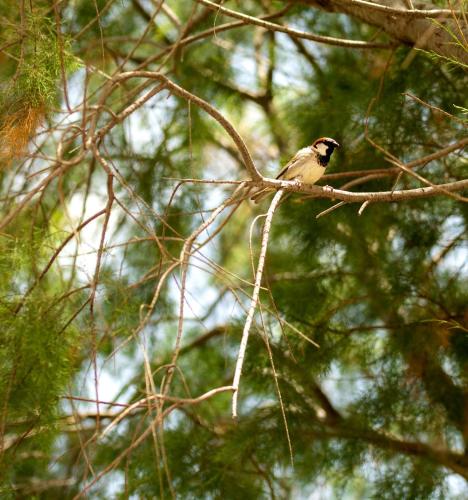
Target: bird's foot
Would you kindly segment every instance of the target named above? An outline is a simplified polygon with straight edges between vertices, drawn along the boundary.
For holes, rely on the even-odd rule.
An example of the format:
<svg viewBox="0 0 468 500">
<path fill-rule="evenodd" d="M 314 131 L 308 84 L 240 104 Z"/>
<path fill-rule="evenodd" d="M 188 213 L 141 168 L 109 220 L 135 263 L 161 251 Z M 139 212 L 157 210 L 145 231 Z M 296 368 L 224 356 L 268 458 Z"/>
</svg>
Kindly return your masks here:
<svg viewBox="0 0 468 500">
<path fill-rule="evenodd" d="M 333 194 L 334 190 L 335 189 L 331 186 L 328 185 L 324 186 L 323 185 L 323 190 L 327 193 Z"/>
</svg>

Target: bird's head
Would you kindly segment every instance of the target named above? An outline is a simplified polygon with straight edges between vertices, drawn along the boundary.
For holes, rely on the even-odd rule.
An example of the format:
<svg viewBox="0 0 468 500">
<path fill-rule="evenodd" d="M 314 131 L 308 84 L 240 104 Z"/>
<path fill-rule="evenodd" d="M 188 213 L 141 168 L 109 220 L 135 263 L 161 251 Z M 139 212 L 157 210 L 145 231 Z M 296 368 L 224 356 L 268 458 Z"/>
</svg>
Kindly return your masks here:
<svg viewBox="0 0 468 500">
<path fill-rule="evenodd" d="M 318 152 L 320 162 L 323 166 L 327 165 L 334 150 L 340 146 L 338 142 L 331 138 L 323 137 L 316 140 L 311 146 Z"/>
</svg>

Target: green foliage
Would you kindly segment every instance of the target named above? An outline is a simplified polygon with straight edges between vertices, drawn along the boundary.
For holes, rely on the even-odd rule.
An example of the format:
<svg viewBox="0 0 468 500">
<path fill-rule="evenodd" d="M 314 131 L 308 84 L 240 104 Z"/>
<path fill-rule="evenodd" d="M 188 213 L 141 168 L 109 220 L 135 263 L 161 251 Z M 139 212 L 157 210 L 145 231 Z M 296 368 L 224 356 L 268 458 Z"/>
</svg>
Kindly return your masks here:
<svg viewBox="0 0 468 500">
<path fill-rule="evenodd" d="M 9 62 L 9 71 L 1 77 L 10 79 L 3 90 L 3 98 L 9 113 L 21 107 L 31 107 L 35 108 L 43 106 L 50 107 L 56 102 L 57 92 L 57 87 L 63 72 L 65 75 L 77 69 L 79 65 L 78 61 L 71 53 L 71 42 L 68 36 L 64 35 L 58 36 L 56 26 L 51 18 L 45 15 L 41 6 L 37 7 L 32 11 L 25 11 L 23 19 L 19 20 L 18 13 L 9 7 L 0 5 L 0 12 L 5 12 L 6 18 L 2 21 L 6 28 L 2 34 L 1 40 L 8 43 L 14 38 L 17 31 L 21 32 L 23 36 L 19 42 L 13 44 L 13 49 L 10 56 L 13 63 Z"/>
<path fill-rule="evenodd" d="M 66 389 L 77 366 L 80 335 L 75 326 L 67 326 L 74 300 L 64 298 L 46 287 L 39 286 L 24 301 L 20 297 L 28 283 L 30 264 L 38 265 L 40 249 L 46 240 L 38 237 L 27 246 L 20 243 L 21 239 L 3 237 L 1 241 L 0 268 L 2 279 L 0 283 L 0 322 L 2 326 L 0 338 L 0 399 L 2 403 L 0 420 L 4 453 L 2 457 L 1 480 L 4 486 L 3 495 L 8 491 L 8 483 L 17 483 L 35 474 L 39 469 L 47 470 L 48 458 L 53 446 L 60 409 L 60 397 Z M 19 446 L 24 454 L 31 457 L 24 460 L 12 461 Z M 42 457 L 38 460 L 34 458 L 35 454 Z"/>
<path fill-rule="evenodd" d="M 0 11 L 10 24 L 0 43 L 8 41 L 22 21 L 26 34 L 5 71 L 5 107 L 24 101 L 30 106 L 55 104 L 63 67 L 69 76 L 78 56 L 88 68 L 84 80 L 69 81 L 70 94 L 88 99 L 85 114 L 50 116 L 50 128 L 34 159 L 2 173 L 1 214 L 10 214 L 47 175 L 62 170 L 0 234 L 0 428 L 5 449 L 0 466 L 4 497 L 72 498 L 80 494 L 96 498 L 305 498 L 310 495 L 332 498 L 436 499 L 457 497 L 450 479 L 468 478 L 466 452 L 468 338 L 465 234 L 468 217 L 467 205 L 446 195 L 395 203 L 370 203 L 359 216 L 359 207 L 350 203 L 316 220 L 315 216 L 330 206 L 330 200 L 288 196 L 274 216 L 260 298 L 241 379 L 239 421 L 231 420 L 231 391 L 197 401 L 190 400 L 231 382 L 252 288 L 252 263 L 256 266 L 263 218 L 251 223 L 266 208 L 244 203 L 227 219 L 228 208 L 208 230 L 201 233 L 191 248 L 185 292 L 183 326 L 179 317 L 182 284 L 181 253 L 187 237 L 208 218 L 233 186 L 187 182 L 182 179 L 246 179 L 245 166 L 227 133 L 201 108 L 163 90 L 96 142 L 106 169 L 85 143 L 94 120 L 98 131 L 155 85 L 140 77 L 117 85 L 104 103 L 100 100 L 113 74 L 138 68 L 164 72 L 174 82 L 218 108 L 240 132 L 261 173 L 272 174 L 298 149 L 320 136 L 334 136 L 342 146 L 334 156 L 327 174 L 392 169 L 386 158 L 387 151 L 406 163 L 428 155 L 465 137 L 463 118 L 466 83 L 460 71 L 417 53 L 408 66 L 409 49 L 359 51 L 316 44 L 247 25 L 217 32 L 215 28 L 234 20 L 187 2 L 124 2 L 80 1 L 61 7 L 62 39 L 58 39 L 53 10 L 45 4 L 21 19 L 0 3 Z M 374 27 L 297 3 L 276 21 L 312 32 L 353 39 L 374 39 Z M 435 184 L 465 179 L 466 166 L 460 150 L 415 169 Z M 329 179 L 327 183 L 357 191 L 382 191 L 420 187 L 420 181 L 406 175 L 380 175 L 346 187 L 351 178 Z M 257 17 L 283 7 L 283 2 L 231 2 L 227 5 Z M 57 131 L 63 130 L 63 158 L 77 163 L 47 161 L 57 150 Z M 108 172 L 114 176 L 112 207 L 108 207 Z M 177 45 L 184 37 L 210 32 L 195 42 Z M 56 259 L 54 253 L 66 237 L 71 241 Z M 106 207 L 108 211 L 89 224 L 83 222 Z M 178 358 L 174 367 L 174 349 L 180 339 Z M 45 275 L 41 274 L 54 255 L 55 261 Z M 163 393 L 171 398 L 156 409 Z"/>
</svg>

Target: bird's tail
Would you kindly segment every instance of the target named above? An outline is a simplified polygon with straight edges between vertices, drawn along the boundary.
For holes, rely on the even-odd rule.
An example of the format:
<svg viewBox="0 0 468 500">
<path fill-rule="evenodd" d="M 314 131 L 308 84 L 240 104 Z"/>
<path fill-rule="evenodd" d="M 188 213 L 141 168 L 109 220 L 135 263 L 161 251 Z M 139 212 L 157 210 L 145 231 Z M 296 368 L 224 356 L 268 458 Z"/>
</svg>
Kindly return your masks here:
<svg viewBox="0 0 468 500">
<path fill-rule="evenodd" d="M 249 198 L 257 204 L 259 203 L 265 198 L 272 193 L 272 190 L 267 188 L 263 188 L 258 191 L 252 196 Z"/>
<path fill-rule="evenodd" d="M 230 196 L 231 199 L 228 205 L 232 205 L 238 203 L 248 199 L 252 199 L 251 196 L 257 196 L 255 195 L 264 189 L 258 190 L 253 186 L 246 186 L 244 182 L 238 185 L 238 186 Z"/>
</svg>

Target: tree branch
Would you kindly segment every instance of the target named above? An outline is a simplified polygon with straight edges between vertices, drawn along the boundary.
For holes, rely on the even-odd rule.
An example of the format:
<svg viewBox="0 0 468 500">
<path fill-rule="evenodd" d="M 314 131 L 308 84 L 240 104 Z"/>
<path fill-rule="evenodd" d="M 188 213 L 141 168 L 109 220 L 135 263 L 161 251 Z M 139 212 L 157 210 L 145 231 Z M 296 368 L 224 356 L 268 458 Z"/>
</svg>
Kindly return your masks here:
<svg viewBox="0 0 468 500">
<path fill-rule="evenodd" d="M 251 326 L 258 301 L 266 255 L 271 224 L 274 213 L 284 191 L 279 190 L 275 195 L 270 205 L 265 222 L 262 235 L 261 251 L 259 256 L 257 270 L 255 276 L 255 283 L 251 301 L 243 331 L 233 379 L 232 414 L 233 418 L 237 418 L 237 407 L 239 386 L 245 354 Z"/>
<path fill-rule="evenodd" d="M 300 185 L 294 182 L 271 179 L 264 178 L 261 182 L 247 182 L 246 185 L 253 185 L 259 188 L 269 188 L 281 189 L 286 191 L 306 194 L 313 198 L 328 198 L 328 199 L 362 203 L 366 201 L 379 202 L 393 202 L 416 199 L 425 198 L 444 194 L 444 191 L 454 192 L 463 190 L 468 188 L 468 179 L 439 185 L 435 187 L 425 187 L 405 190 L 374 192 L 355 192 L 345 191 L 328 187 L 328 188 L 304 184 Z"/>
<path fill-rule="evenodd" d="M 218 122 L 226 131 L 229 134 L 239 150 L 244 162 L 244 164 L 252 179 L 261 179 L 262 177 L 254 165 L 252 158 L 241 136 L 230 122 L 219 111 L 206 101 L 196 96 L 173 82 L 161 73 L 148 71 L 132 71 L 122 73 L 113 78 L 109 85 L 108 89 L 102 95 L 100 101 L 100 106 L 104 105 L 106 100 L 117 85 L 126 80 L 132 78 L 145 78 L 158 81 L 162 83 L 174 94 L 190 102 L 192 102 L 204 110 Z M 87 140 L 87 147 L 90 147 L 90 143 L 99 139 L 99 132 L 95 134 L 94 129 L 98 119 L 98 114 L 96 114 L 91 127 L 90 137 Z M 133 105 L 131 112 L 137 109 Z"/>
<path fill-rule="evenodd" d="M 223 7 L 208 0 L 195 0 L 213 10 L 234 18 L 240 19 L 249 24 L 257 25 L 266 29 L 285 33 L 289 35 L 329 45 L 350 48 L 368 49 L 373 48 L 391 48 L 391 45 L 382 43 L 350 40 L 320 35 L 316 35 L 311 33 L 276 24 Z"/>
<path fill-rule="evenodd" d="M 458 44 L 452 34 L 457 33 L 464 39 L 468 34 L 466 28 L 461 32 L 455 19 L 457 12 L 453 11 L 452 15 L 453 19 L 446 19 L 451 10 L 443 9 L 433 9 L 434 5 L 426 2 L 426 9 L 420 10 L 395 9 L 386 6 L 384 0 L 372 2 L 360 0 L 292 0 L 296 3 L 305 3 L 313 7 L 326 11 L 346 14 L 381 29 L 399 42 L 434 52 L 450 59 L 454 59 L 463 63 L 468 63 L 468 54 L 465 48 Z M 438 19 L 438 24 L 430 17 L 434 16 Z"/>
<path fill-rule="evenodd" d="M 420 457 L 430 460 L 438 465 L 442 465 L 459 474 L 466 479 L 468 479 L 468 465 L 463 455 L 444 450 L 439 450 L 423 443 L 403 440 L 372 430 L 362 429 L 355 428 L 348 422 L 338 428 L 324 431 L 324 435 L 330 437 L 334 437 L 359 440 L 363 440 L 380 448 L 387 449 L 411 456 Z M 304 432 L 306 435 L 307 431 L 305 428 Z M 316 433 L 313 437 L 317 437 Z"/>
</svg>

